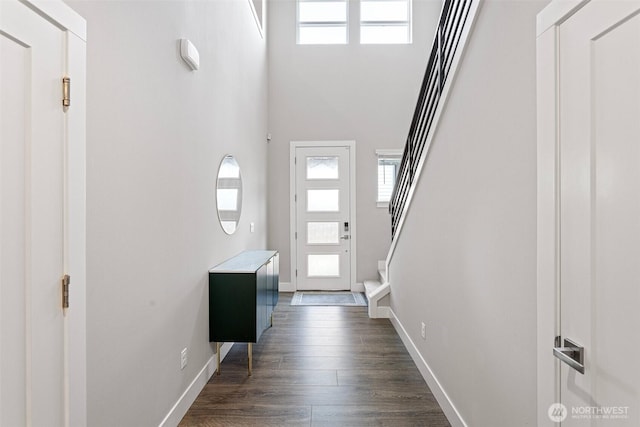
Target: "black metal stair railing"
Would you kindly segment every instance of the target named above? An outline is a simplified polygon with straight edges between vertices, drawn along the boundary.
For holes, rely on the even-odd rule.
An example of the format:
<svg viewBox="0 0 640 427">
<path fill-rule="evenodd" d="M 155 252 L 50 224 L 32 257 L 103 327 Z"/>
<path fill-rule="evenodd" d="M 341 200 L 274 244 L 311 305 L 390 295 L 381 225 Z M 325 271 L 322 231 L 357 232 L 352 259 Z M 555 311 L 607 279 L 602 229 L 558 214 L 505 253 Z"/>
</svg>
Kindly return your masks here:
<svg viewBox="0 0 640 427">
<path fill-rule="evenodd" d="M 389 206 L 392 223 L 392 237 L 394 239 L 402 214 L 405 210 L 410 188 L 416 178 L 416 171 L 425 147 L 441 97 L 455 54 L 462 36 L 472 3 L 480 0 L 445 0 L 441 13 L 439 23 L 420 91 L 399 169 L 394 189 Z"/>
</svg>

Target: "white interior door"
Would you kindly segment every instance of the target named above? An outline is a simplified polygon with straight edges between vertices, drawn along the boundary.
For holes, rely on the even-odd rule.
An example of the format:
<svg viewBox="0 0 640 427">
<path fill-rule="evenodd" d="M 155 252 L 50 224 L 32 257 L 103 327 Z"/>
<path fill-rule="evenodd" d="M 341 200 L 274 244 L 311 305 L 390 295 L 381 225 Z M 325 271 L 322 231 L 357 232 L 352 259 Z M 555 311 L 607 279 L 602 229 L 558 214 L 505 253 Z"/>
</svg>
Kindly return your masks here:
<svg viewBox="0 0 640 427">
<path fill-rule="evenodd" d="M 559 117 L 560 265 L 559 330 L 562 338 L 554 353 L 561 361 L 558 376 L 561 402 L 566 408 L 566 414 L 556 413 L 563 426 L 639 426 L 640 420 L 640 341 L 637 334 L 640 329 L 640 14 L 640 1 L 592 1 L 559 26 Z M 578 347 L 583 348 L 582 361 L 584 373 L 579 372 L 580 366 L 572 361 L 580 358 Z"/>
<path fill-rule="evenodd" d="M 73 16 L 62 3 L 54 2 L 45 7 L 55 9 L 55 17 L 45 18 L 46 13 L 21 2 L 4 0 L 0 4 L 0 349 L 0 426 L 69 426 L 72 412 L 82 418 L 84 402 L 71 409 L 69 398 L 70 392 L 79 393 L 74 387 L 77 377 L 69 376 L 69 358 L 77 356 L 76 350 L 85 343 L 70 337 L 69 330 L 78 327 L 68 323 L 62 308 L 62 277 L 77 267 L 77 279 L 84 280 L 84 231 L 69 226 L 69 222 L 81 218 L 84 227 L 84 196 L 76 193 L 76 189 L 84 190 L 84 175 L 76 176 L 77 171 L 84 168 L 84 158 L 79 158 L 81 165 L 67 166 L 78 147 L 69 145 L 69 132 L 77 130 L 76 123 L 68 123 L 62 104 L 62 78 L 72 66 L 69 54 L 74 48 L 68 34 L 53 22 L 62 17 Z M 82 83 L 77 86 L 79 112 L 83 110 Z M 83 360 L 76 359 L 79 372 L 84 369 Z M 69 213 L 68 206 L 80 207 L 80 211 Z M 68 183 L 71 178 L 82 178 L 82 182 Z M 75 304 L 84 307 L 79 298 Z"/>
<path fill-rule="evenodd" d="M 351 286 L 351 261 L 352 231 L 354 226 L 351 215 L 351 158 L 350 146 L 323 146 L 321 147 L 295 147 L 295 197 L 296 225 L 295 229 L 296 253 L 296 289 L 301 290 L 349 290 Z"/>
</svg>

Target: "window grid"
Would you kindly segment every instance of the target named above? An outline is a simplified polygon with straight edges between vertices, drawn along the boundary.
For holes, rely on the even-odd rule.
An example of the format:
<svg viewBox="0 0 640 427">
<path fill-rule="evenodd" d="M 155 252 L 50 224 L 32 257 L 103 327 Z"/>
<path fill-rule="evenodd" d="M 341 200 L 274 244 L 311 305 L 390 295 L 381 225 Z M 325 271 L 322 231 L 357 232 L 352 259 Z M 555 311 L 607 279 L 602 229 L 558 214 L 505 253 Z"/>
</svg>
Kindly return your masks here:
<svg viewBox="0 0 640 427">
<path fill-rule="evenodd" d="M 348 44 L 348 0 L 297 0 L 297 44 Z M 304 14 L 313 16 L 302 17 L 303 13 L 303 9 L 308 9 Z M 324 13 L 325 17 L 321 17 Z"/>
<path fill-rule="evenodd" d="M 411 0 L 361 0 L 360 41 L 361 44 L 410 44 L 412 41 L 412 30 L 411 26 L 412 18 L 412 4 Z M 398 19 L 384 19 L 380 17 L 385 15 L 379 11 L 376 19 L 374 10 L 376 6 L 383 7 L 393 5 L 400 8 L 394 12 L 399 16 L 404 14 L 404 18 Z M 361 19 L 366 14 L 373 14 L 373 19 Z M 369 10 L 365 14 L 365 8 Z"/>
<path fill-rule="evenodd" d="M 412 44 L 412 0 L 360 0 L 360 44 Z M 297 44 L 347 44 L 349 40 L 349 0 L 297 0 Z"/>
</svg>

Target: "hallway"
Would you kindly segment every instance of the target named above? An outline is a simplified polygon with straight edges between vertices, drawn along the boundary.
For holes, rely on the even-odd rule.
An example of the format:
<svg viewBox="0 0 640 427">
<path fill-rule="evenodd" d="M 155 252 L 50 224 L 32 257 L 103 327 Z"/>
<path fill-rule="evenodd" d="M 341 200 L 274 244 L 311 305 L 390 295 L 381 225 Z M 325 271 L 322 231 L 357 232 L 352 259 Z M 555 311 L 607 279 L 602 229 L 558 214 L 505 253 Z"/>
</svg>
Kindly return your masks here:
<svg viewBox="0 0 640 427">
<path fill-rule="evenodd" d="M 212 377 L 182 421 L 180 426 L 368 426 L 374 425 L 443 427 L 449 424 L 388 319 L 368 319 L 366 307 L 289 306 L 293 293 L 280 294 L 280 299 L 274 312 L 273 327 L 266 331 L 258 344 L 254 345 L 253 376 L 247 378 L 247 346 L 243 344 L 234 345 L 221 366 L 221 375 Z"/>
</svg>

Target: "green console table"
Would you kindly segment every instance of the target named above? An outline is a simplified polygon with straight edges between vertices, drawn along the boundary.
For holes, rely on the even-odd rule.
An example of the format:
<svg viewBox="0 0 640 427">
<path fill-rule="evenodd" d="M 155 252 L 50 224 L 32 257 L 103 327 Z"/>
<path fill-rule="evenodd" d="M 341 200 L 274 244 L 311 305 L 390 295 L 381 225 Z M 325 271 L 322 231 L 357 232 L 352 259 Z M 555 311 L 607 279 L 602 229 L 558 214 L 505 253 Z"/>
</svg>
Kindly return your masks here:
<svg viewBox="0 0 640 427">
<path fill-rule="evenodd" d="M 260 250 L 256 251 L 245 251 L 209 270 L 209 341 L 217 343 L 217 374 L 220 375 L 220 344 L 226 342 L 248 342 L 248 374 L 252 374 L 252 344 L 257 343 L 264 331 L 272 325 L 272 312 L 278 300 L 279 270 L 279 255 L 277 251 Z"/>
</svg>

